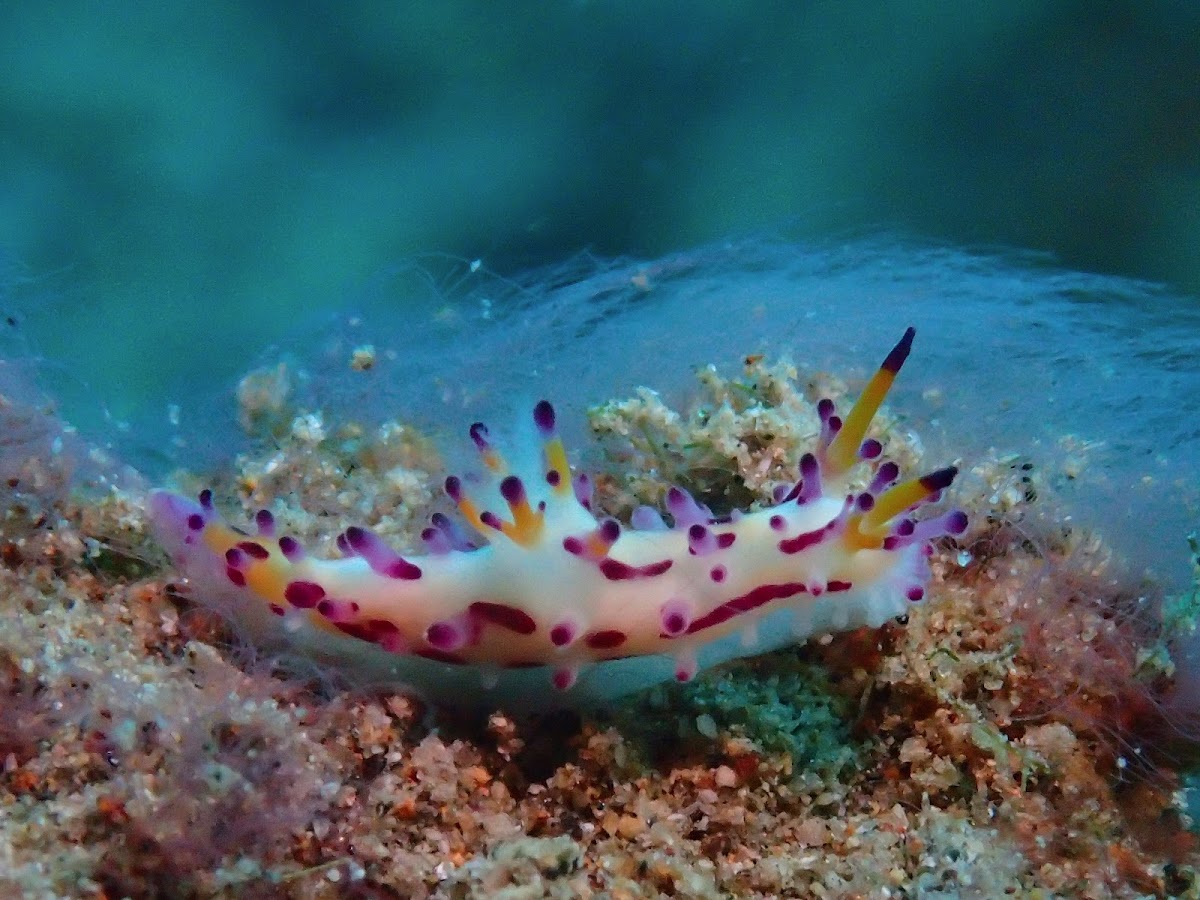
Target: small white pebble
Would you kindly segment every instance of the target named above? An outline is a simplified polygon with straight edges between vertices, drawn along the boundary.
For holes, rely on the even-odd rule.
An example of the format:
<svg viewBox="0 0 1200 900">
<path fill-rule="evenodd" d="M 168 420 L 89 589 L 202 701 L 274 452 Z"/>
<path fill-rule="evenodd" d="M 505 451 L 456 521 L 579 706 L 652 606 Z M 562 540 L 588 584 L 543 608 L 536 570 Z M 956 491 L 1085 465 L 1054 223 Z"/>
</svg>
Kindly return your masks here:
<svg viewBox="0 0 1200 900">
<path fill-rule="evenodd" d="M 717 768 L 715 772 L 715 781 L 718 786 L 724 788 L 730 788 L 736 786 L 737 782 L 737 777 L 735 772 L 728 766 L 722 765 Z"/>
</svg>

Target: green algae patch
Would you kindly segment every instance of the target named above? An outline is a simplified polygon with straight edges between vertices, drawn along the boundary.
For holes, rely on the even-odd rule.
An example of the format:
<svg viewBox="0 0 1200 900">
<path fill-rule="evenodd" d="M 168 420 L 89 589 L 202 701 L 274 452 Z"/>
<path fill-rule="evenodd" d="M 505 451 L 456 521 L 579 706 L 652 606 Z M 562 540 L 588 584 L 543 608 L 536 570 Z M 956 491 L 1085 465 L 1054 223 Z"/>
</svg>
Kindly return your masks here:
<svg viewBox="0 0 1200 900">
<path fill-rule="evenodd" d="M 727 740 L 748 741 L 762 754 L 790 756 L 793 770 L 809 772 L 825 778 L 835 778 L 841 773 L 861 767 L 866 746 L 851 735 L 856 712 L 853 700 L 834 689 L 827 670 L 818 664 L 805 661 L 792 651 L 761 658 L 735 662 L 699 677 L 691 683 L 666 685 L 648 691 L 616 713 L 617 724 L 627 736 L 645 746 L 671 738 L 685 750 L 699 750 Z"/>
</svg>

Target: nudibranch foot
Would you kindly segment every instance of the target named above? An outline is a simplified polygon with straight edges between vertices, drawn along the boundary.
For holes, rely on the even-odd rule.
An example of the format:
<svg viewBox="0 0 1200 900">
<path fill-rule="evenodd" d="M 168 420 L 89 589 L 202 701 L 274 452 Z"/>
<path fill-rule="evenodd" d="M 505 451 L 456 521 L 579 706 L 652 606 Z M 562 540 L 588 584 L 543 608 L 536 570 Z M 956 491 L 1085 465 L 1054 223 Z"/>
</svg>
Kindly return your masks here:
<svg viewBox="0 0 1200 900">
<path fill-rule="evenodd" d="M 914 330 L 909 328 L 843 419 L 830 399 L 819 402 L 820 433 L 813 451 L 802 456 L 795 483 L 776 492 L 774 505 L 719 518 L 679 486 L 667 491 L 665 514 L 643 506 L 627 526 L 593 512 L 590 482 L 571 469 L 550 402 L 538 401 L 532 417 L 542 444 L 538 460 L 506 460 L 481 422 L 469 428 L 487 477 L 478 485 L 450 475 L 444 486 L 467 528 L 438 513 L 422 533 L 423 555 L 402 553 L 366 527 L 350 526 L 337 538 L 340 559 L 318 559 L 280 529 L 265 509 L 255 516 L 256 534 L 245 533 L 222 520 L 207 490 L 195 502 L 165 491 L 152 495 L 149 512 L 158 539 L 201 598 L 223 604 L 235 618 L 262 634 L 454 702 L 478 701 L 480 684 L 495 684 L 506 693 L 496 701 L 519 707 L 543 684 L 586 700 L 612 696 L 665 679 L 689 680 L 702 667 L 818 634 L 883 623 L 925 597 L 931 540 L 964 532 L 967 517 L 958 509 L 923 518 L 918 511 L 941 497 L 957 475 L 953 466 L 905 480 L 867 430 L 913 345 Z"/>
</svg>

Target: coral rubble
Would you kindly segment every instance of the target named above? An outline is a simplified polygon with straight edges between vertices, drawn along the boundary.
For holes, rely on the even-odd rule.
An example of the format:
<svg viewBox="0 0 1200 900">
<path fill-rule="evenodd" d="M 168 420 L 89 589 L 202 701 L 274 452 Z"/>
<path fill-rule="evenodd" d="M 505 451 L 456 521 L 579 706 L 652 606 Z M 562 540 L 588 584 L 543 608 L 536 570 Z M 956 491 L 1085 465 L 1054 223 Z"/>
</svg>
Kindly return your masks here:
<svg viewBox="0 0 1200 900">
<path fill-rule="evenodd" d="M 906 621 L 823 639 L 731 665 L 680 688 L 657 689 L 603 713 L 515 719 L 498 710 L 482 722 L 430 706 L 400 690 L 345 685 L 333 671 L 302 667 L 249 645 L 187 595 L 147 539 L 138 492 L 110 486 L 102 497 L 70 497 L 33 451 L 12 470 L 11 496 L 0 535 L 0 890 L 29 897 L 1135 897 L 1197 895 L 1192 867 L 1197 859 L 1178 771 L 1195 738 L 1179 695 L 1181 640 L 1195 626 L 1194 610 L 1177 601 L 1165 616 L 1150 588 L 1113 575 L 1103 544 L 1073 526 L 1049 530 L 1026 512 L 1047 503 L 1052 476 L 1007 457 L 967 463 L 975 496 L 971 530 L 932 559 L 935 579 L 929 600 Z M 676 413 L 651 393 L 598 407 L 591 416 L 611 463 L 598 485 L 602 505 L 615 515 L 653 501 L 674 480 L 717 507 L 768 499 L 820 424 L 809 413 L 806 396 L 844 392 L 827 378 L 796 382 L 795 369 L 752 358 L 737 378 L 702 372 L 703 394 L 693 409 Z M 250 511 L 276 497 L 272 511 L 291 531 L 317 541 L 364 517 L 402 544 L 433 505 L 438 463 L 427 442 L 406 426 L 332 423 L 295 409 L 292 426 L 281 427 L 282 406 L 271 411 L 274 446 L 240 461 L 219 493 Z M 893 457 L 919 457 L 919 444 L 891 418 L 881 436 Z"/>
</svg>

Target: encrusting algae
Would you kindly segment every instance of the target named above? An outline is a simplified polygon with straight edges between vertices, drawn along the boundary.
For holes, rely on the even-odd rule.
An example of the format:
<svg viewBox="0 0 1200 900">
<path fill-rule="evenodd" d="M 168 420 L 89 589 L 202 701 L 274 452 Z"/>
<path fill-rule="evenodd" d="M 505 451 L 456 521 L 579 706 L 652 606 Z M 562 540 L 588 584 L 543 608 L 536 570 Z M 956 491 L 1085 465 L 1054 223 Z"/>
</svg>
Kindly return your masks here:
<svg viewBox="0 0 1200 900">
<path fill-rule="evenodd" d="M 1164 616 L 1149 589 L 1112 575 L 1104 545 L 1075 528 L 1041 526 L 1054 476 L 1013 459 L 967 460 L 956 498 L 970 516 L 965 532 L 935 541 L 927 596 L 897 621 L 831 635 L 724 666 L 586 713 L 469 716 L 396 688 L 349 683 L 336 668 L 256 646 L 201 603 L 153 545 L 140 491 L 111 485 L 100 499 L 82 499 L 61 489 L 68 460 L 39 437 L 5 447 L 11 462 L 0 556 L 0 763 L 0 889 L 19 896 L 554 897 L 1076 897 L 1195 896 L 1195 847 L 1177 769 L 1193 758 L 1197 729 L 1187 713 L 1179 640 L 1195 627 L 1195 610 L 1181 599 Z M 695 408 L 677 413 L 648 391 L 592 410 L 589 421 L 610 463 L 596 480 L 595 507 L 621 519 L 680 484 L 715 512 L 771 503 L 822 429 L 814 401 L 848 394 L 840 382 L 753 357 L 736 379 L 703 369 Z M 280 405 L 244 411 L 243 421 L 275 434 L 270 447 L 245 457 L 214 488 L 225 508 L 269 509 L 278 528 L 322 554 L 349 523 L 364 521 L 395 546 L 416 547 L 428 514 L 438 511 L 441 464 L 427 439 L 399 422 L 371 428 Z M 883 454 L 910 469 L 921 457 L 919 442 L 884 410 L 873 429 Z M 8 405 L 5 421 L 35 413 Z"/>
</svg>

